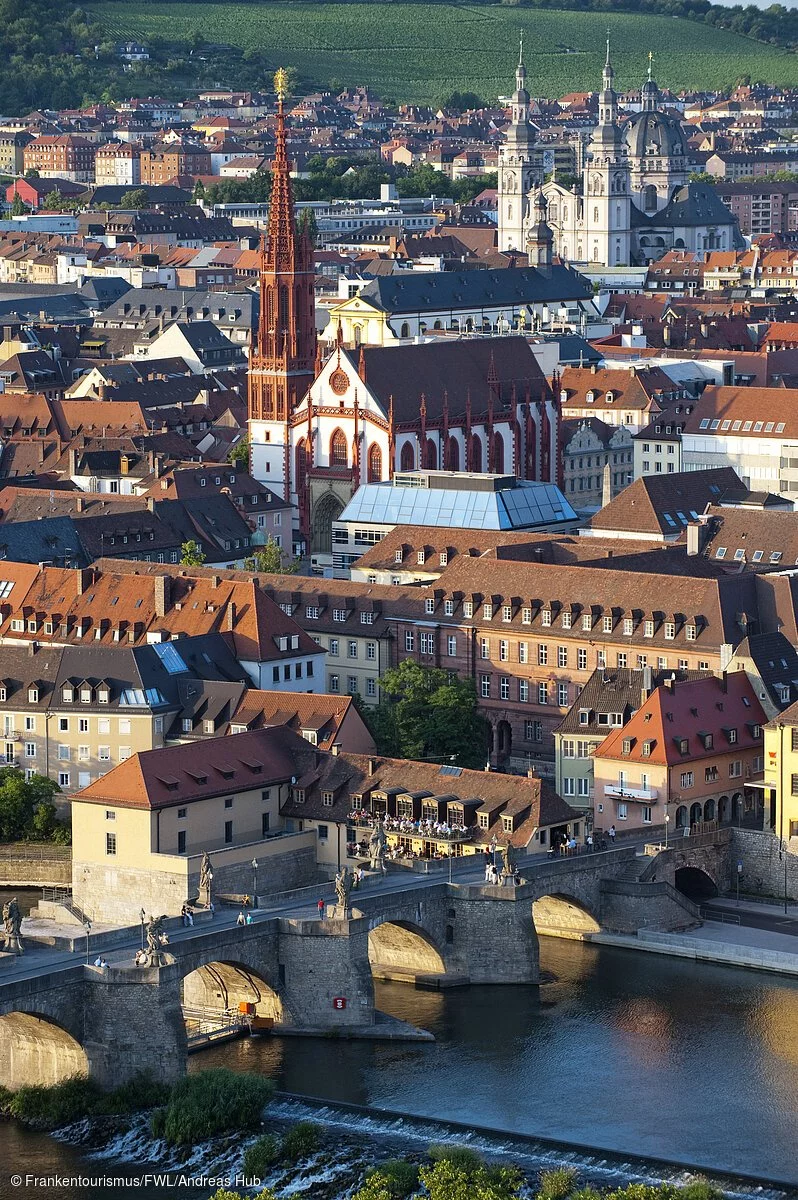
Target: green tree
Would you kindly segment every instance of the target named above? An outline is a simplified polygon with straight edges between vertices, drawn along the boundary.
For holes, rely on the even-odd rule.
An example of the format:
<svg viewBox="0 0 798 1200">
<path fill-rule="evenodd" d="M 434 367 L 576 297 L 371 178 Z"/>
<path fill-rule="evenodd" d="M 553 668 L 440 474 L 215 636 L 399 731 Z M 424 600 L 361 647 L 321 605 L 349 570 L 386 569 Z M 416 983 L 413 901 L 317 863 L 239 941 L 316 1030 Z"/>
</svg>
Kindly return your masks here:
<svg viewBox="0 0 798 1200">
<path fill-rule="evenodd" d="M 231 447 L 227 457 L 227 461 L 241 470 L 249 471 L 249 435 L 245 434 L 236 444 Z"/>
<path fill-rule="evenodd" d="M 421 1167 L 419 1174 L 422 1182 L 426 1188 L 430 1200 L 520 1200 L 523 1177 L 516 1167 L 489 1167 L 480 1162 L 476 1167 L 461 1165 L 447 1157 L 428 1167 Z"/>
<path fill-rule="evenodd" d="M 353 1200 L 401 1200 L 414 1194 L 418 1186 L 418 1166 L 405 1160 L 396 1159 L 387 1161 L 368 1171 L 363 1188 L 354 1195 Z"/>
<path fill-rule="evenodd" d="M 15 191 L 10 211 L 11 216 L 20 216 L 24 215 L 30 211 L 28 207 L 24 202 L 19 194 Z"/>
<path fill-rule="evenodd" d="M 204 564 L 206 560 L 206 556 L 200 545 L 192 539 L 185 542 L 181 545 L 181 565 L 186 566 L 200 566 Z"/>
<path fill-rule="evenodd" d="M 28 179 L 35 180 L 40 178 L 40 173 L 37 169 L 33 168 L 29 168 L 25 173 L 24 177 Z"/>
<path fill-rule="evenodd" d="M 30 780 L 26 780 L 23 772 L 11 766 L 0 767 L 0 842 L 12 842 L 24 839 L 41 841 L 50 840 L 65 842 L 69 840 L 69 830 L 58 822 L 54 798 L 62 790 L 54 781 L 40 775 L 34 775 Z"/>
<path fill-rule="evenodd" d="M 407 658 L 399 666 L 388 670 L 380 681 L 381 692 L 387 698 L 367 716 L 380 753 L 413 759 L 450 759 L 460 766 L 478 768 L 484 766 L 488 752 L 488 724 L 479 712 L 475 688 L 472 679 L 461 679 L 441 669 L 422 665 Z"/>
<path fill-rule="evenodd" d="M 250 557 L 245 560 L 245 567 L 249 570 L 259 573 L 297 574 L 301 564 L 299 559 L 285 561 L 282 549 L 274 539 L 269 535 L 267 542 Z"/>
<path fill-rule="evenodd" d="M 120 208 L 125 209 L 134 209 L 139 210 L 147 207 L 149 200 L 149 194 L 146 188 L 130 189 L 122 195 L 120 199 Z"/>
</svg>

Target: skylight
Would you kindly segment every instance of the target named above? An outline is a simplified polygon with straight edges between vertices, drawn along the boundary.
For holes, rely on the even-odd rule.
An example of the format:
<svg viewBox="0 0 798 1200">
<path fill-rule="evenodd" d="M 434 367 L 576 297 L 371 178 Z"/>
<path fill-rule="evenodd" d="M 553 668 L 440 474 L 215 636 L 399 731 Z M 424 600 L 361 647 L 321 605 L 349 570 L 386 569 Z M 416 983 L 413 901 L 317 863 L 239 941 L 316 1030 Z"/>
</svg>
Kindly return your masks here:
<svg viewBox="0 0 798 1200">
<path fill-rule="evenodd" d="M 154 650 L 168 674 L 172 675 L 185 672 L 189 669 L 175 647 L 171 642 L 165 642 L 154 644 Z"/>
</svg>

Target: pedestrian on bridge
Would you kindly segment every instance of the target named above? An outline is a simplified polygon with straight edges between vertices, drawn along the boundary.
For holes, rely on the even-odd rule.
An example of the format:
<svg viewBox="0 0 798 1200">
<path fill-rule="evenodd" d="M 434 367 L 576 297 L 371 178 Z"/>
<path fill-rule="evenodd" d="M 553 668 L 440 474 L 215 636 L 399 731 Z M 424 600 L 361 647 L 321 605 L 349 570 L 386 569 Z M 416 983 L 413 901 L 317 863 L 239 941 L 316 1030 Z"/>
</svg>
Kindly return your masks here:
<svg viewBox="0 0 798 1200">
<path fill-rule="evenodd" d="M 319 919 L 323 921 L 325 914 L 325 900 L 320 898 L 317 903 L 317 908 Z"/>
<path fill-rule="evenodd" d="M 242 926 L 246 924 L 246 919 L 243 910 L 240 910 L 237 918 L 236 923 L 238 926 Z"/>
<path fill-rule="evenodd" d="M 611 846 L 614 846 L 616 837 L 616 829 L 613 823 L 609 830 L 609 835 Z"/>
</svg>

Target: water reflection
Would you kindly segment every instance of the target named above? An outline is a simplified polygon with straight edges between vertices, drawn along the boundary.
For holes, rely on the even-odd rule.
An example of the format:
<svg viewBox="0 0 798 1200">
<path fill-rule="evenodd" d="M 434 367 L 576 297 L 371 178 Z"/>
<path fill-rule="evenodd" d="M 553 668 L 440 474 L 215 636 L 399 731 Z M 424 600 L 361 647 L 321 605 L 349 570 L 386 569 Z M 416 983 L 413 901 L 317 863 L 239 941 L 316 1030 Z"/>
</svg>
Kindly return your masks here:
<svg viewBox="0 0 798 1200">
<path fill-rule="evenodd" d="M 431 994 L 391 983 L 377 985 L 380 1008 L 435 1033 L 437 1043 L 356 1043 L 274 1039 L 217 1048 L 191 1063 L 194 1070 L 215 1061 L 274 1074 L 282 1088 L 327 1099 L 367 1104 L 573 1142 L 798 1181 L 798 1158 L 789 1148 L 798 1144 L 798 1033 L 798 984 L 745 972 L 572 942 L 542 939 L 541 964 L 556 980 L 542 987 L 483 987 Z"/>
</svg>

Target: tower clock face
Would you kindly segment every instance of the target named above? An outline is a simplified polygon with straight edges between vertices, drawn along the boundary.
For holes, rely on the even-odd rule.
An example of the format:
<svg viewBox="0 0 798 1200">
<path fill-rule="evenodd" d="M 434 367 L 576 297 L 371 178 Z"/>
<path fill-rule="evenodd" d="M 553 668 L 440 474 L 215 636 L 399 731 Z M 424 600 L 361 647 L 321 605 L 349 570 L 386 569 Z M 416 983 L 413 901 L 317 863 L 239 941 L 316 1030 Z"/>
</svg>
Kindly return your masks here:
<svg viewBox="0 0 798 1200">
<path fill-rule="evenodd" d="M 349 385 L 349 380 L 348 376 L 344 370 L 340 368 L 336 368 L 330 376 L 330 385 L 332 390 L 335 395 L 340 396 L 345 394 Z"/>
</svg>

